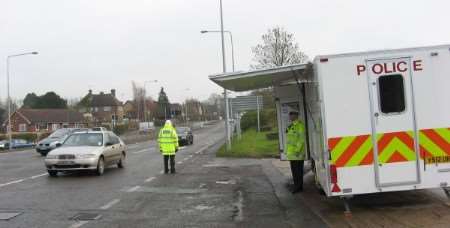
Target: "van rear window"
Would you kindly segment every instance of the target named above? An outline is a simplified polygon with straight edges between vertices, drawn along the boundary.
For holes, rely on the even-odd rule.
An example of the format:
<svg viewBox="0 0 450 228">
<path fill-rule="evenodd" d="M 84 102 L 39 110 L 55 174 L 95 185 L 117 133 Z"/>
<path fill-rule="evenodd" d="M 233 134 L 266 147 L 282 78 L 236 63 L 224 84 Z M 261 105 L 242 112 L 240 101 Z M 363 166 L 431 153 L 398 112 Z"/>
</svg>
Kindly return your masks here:
<svg viewBox="0 0 450 228">
<path fill-rule="evenodd" d="M 404 80 L 402 75 L 385 75 L 378 78 L 380 106 L 381 112 L 386 114 L 399 113 L 405 111 L 405 97 L 404 84 Z"/>
</svg>

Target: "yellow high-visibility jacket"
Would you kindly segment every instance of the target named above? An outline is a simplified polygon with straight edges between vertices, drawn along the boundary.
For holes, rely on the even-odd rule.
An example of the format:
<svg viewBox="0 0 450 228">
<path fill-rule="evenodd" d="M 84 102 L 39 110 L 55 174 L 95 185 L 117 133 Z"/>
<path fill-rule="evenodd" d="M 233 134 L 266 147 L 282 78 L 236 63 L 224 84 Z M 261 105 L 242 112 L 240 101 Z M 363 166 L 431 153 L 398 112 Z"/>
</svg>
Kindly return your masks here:
<svg viewBox="0 0 450 228">
<path fill-rule="evenodd" d="M 165 126 L 159 130 L 158 140 L 159 148 L 160 150 L 163 155 L 175 155 L 175 154 L 178 149 L 179 145 L 178 140 L 178 136 L 176 132 L 176 129 L 170 124 L 165 124 Z"/>
<path fill-rule="evenodd" d="M 304 160 L 305 158 L 305 150 L 304 152 L 305 144 L 305 128 L 304 123 L 298 120 L 296 120 L 292 122 L 292 123 L 287 129 L 287 151 L 286 155 L 288 160 Z"/>
</svg>

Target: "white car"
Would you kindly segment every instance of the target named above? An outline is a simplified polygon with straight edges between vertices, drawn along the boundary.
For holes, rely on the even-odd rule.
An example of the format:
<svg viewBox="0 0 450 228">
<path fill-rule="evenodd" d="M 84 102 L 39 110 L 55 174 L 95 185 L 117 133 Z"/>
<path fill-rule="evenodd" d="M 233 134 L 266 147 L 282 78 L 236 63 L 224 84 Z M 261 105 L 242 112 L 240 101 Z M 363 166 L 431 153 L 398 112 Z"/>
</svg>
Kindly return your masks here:
<svg viewBox="0 0 450 228">
<path fill-rule="evenodd" d="M 63 144 L 58 144 L 57 148 L 48 153 L 45 159 L 45 164 L 49 174 L 52 177 L 57 176 L 58 172 L 65 171 L 90 170 L 95 171 L 97 175 L 103 175 L 106 166 L 116 165 L 120 168 L 123 168 L 125 164 L 126 154 L 126 144 L 116 135 L 109 131 L 86 131 L 84 132 L 78 132 L 71 135 L 65 140 Z"/>
</svg>

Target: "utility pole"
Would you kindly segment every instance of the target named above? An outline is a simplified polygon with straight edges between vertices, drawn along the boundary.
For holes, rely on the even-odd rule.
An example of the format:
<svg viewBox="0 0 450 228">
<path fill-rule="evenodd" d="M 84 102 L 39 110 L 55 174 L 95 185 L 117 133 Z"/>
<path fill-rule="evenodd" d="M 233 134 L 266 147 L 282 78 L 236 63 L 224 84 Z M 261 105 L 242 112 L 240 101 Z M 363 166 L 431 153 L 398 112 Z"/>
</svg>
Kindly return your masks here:
<svg viewBox="0 0 450 228">
<path fill-rule="evenodd" d="M 225 89 L 224 88 L 224 93 L 225 109 L 226 117 L 225 115 L 226 144 L 226 148 L 227 150 L 231 149 L 231 141 L 229 125 L 229 107 L 227 94 L 227 90 Z M 226 56 L 225 51 L 224 34 L 224 30 L 223 13 L 223 9 L 222 0 L 218 0 L 220 1 L 220 13 L 221 31 L 222 51 L 223 72 L 224 74 L 227 72 L 226 67 Z"/>
</svg>

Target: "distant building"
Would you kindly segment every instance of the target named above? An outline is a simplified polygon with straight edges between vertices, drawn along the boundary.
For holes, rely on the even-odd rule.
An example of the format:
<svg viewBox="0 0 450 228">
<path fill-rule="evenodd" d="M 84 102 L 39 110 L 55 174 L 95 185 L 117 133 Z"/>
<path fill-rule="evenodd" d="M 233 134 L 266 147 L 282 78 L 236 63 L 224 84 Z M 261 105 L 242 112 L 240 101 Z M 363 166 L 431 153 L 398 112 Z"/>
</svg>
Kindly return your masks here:
<svg viewBox="0 0 450 228">
<path fill-rule="evenodd" d="M 86 122 L 82 114 L 78 112 L 73 110 L 63 109 L 20 109 L 11 114 L 11 122 L 12 132 L 30 132 L 49 131 L 53 131 L 62 128 L 79 128 L 87 126 Z M 4 129 L 9 124 L 7 119 L 3 124 Z"/>
<path fill-rule="evenodd" d="M 139 103 L 133 100 L 129 100 L 125 102 L 124 107 L 124 117 L 130 120 L 138 120 L 143 121 L 144 119 L 144 106 L 143 108 L 144 103 L 142 99 Z M 158 105 L 154 100 L 150 99 L 146 99 L 146 104 L 145 111 L 147 116 L 147 120 L 153 120 L 157 111 Z"/>
<path fill-rule="evenodd" d="M 84 114 L 92 117 L 92 121 L 96 123 L 103 124 L 119 123 L 123 121 L 124 115 L 123 103 L 116 98 L 116 90 L 112 88 L 111 93 L 107 94 L 101 92 L 98 94 L 93 94 L 91 89 L 88 93 L 79 103 L 78 106 L 79 111 Z"/>
<path fill-rule="evenodd" d="M 171 118 L 178 119 L 182 117 L 183 109 L 182 111 L 183 106 L 177 103 L 172 103 L 174 104 L 170 104 L 170 112 Z"/>
</svg>

